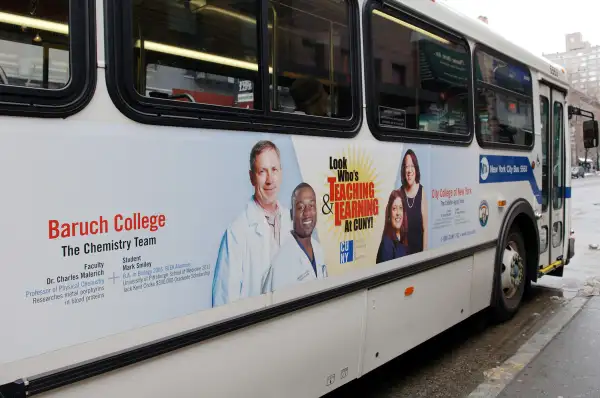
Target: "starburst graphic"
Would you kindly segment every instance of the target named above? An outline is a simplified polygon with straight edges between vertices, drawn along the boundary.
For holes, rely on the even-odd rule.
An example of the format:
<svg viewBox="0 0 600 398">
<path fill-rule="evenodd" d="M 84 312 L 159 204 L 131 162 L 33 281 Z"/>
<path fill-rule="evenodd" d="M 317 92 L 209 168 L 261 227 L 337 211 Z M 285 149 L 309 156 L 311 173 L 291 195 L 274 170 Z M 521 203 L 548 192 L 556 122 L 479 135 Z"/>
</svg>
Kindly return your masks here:
<svg viewBox="0 0 600 398">
<path fill-rule="evenodd" d="M 379 202 L 379 213 L 382 213 L 379 184 L 379 175 L 374 167 L 372 159 L 366 151 L 356 146 L 347 148 L 337 155 L 337 158 L 347 158 L 347 171 L 351 172 L 358 171 L 358 180 L 351 182 L 373 182 L 375 197 Z M 338 242 L 348 240 L 353 240 L 364 241 L 369 238 L 373 231 L 373 227 L 345 232 L 344 222 L 338 226 L 335 225 L 335 217 L 332 200 L 331 204 L 332 212 L 326 219 L 327 231 L 330 237 L 334 237 Z M 334 177 L 337 179 L 337 170 L 330 170 L 323 179 L 325 191 L 329 194 L 330 188 L 327 178 Z M 376 216 L 372 216 L 375 222 Z M 349 220 L 353 223 L 353 218 Z"/>
</svg>

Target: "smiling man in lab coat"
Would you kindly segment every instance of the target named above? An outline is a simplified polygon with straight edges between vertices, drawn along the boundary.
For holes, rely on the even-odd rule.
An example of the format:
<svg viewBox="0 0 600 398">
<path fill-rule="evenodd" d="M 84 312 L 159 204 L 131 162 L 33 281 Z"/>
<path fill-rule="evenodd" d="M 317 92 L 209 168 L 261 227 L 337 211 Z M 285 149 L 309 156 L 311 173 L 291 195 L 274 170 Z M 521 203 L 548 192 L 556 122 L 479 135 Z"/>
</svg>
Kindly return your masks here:
<svg viewBox="0 0 600 398">
<path fill-rule="evenodd" d="M 239 299 L 261 295 L 270 264 L 282 244 L 291 237 L 289 233 L 292 227 L 288 211 L 277 200 L 282 178 L 282 172 L 279 149 L 271 141 L 258 141 L 251 150 L 249 176 L 255 191 L 246 208 L 232 223 L 223 235 L 215 267 L 212 291 L 212 303 L 213 307 L 232 302 Z"/>
<path fill-rule="evenodd" d="M 288 232 L 293 238 L 288 240 L 282 246 L 273 261 L 266 280 L 264 291 L 275 291 L 285 286 L 304 281 L 327 278 L 327 270 L 324 255 L 321 245 L 312 236 L 317 220 L 316 195 L 313 189 L 309 184 L 301 183 L 295 189 L 292 194 L 291 216 L 294 228 Z"/>
</svg>

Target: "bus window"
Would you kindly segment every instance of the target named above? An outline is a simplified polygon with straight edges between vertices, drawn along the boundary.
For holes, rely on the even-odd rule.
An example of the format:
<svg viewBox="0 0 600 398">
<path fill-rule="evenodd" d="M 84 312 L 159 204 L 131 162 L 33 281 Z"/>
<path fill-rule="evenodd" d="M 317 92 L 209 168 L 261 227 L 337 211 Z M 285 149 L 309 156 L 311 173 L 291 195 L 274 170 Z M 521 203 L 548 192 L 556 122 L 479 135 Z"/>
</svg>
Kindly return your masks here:
<svg viewBox="0 0 600 398">
<path fill-rule="evenodd" d="M 372 62 L 370 79 L 377 104 L 375 109 L 377 121 L 380 127 L 410 129 L 438 133 L 468 135 L 470 60 L 468 46 L 455 39 L 451 39 L 435 29 L 413 20 L 375 9 L 371 16 L 371 57 L 377 62 Z"/>
<path fill-rule="evenodd" d="M 0 2 L 0 84 L 21 87 L 56 90 L 64 88 L 70 81 L 69 20 L 69 0 L 35 1 L 11 0 Z"/>
<path fill-rule="evenodd" d="M 258 66 L 258 33 L 257 23 L 258 3 L 253 0 L 215 0 L 210 3 L 195 1 L 180 2 L 169 0 L 134 1 L 133 18 L 135 50 L 137 64 L 133 65 L 136 89 L 141 95 L 170 100 L 249 109 L 260 109 L 261 103 L 254 95 L 259 91 Z"/>
<path fill-rule="evenodd" d="M 533 128 L 533 107 L 531 78 L 529 70 L 479 50 L 475 52 L 476 96 L 477 133 L 483 143 L 501 144 L 516 147 L 532 148 L 534 139 Z"/>
<path fill-rule="evenodd" d="M 345 1 L 274 0 L 270 2 L 269 17 L 269 51 L 274 73 L 271 74 L 270 89 L 270 102 L 272 110 L 317 116 L 328 116 L 347 119 L 352 117 L 350 50 L 349 6 Z"/>
<path fill-rule="evenodd" d="M 553 208 L 556 210 L 562 208 L 563 188 L 563 147 L 562 143 L 564 138 L 563 105 L 559 102 L 554 102 L 554 108 L 553 115 L 554 113 L 553 152 L 553 173 L 552 171 L 553 179 Z"/>
<path fill-rule="evenodd" d="M 548 205 L 548 155 L 547 146 L 549 141 L 550 125 L 549 102 L 548 98 L 544 96 L 540 96 L 541 121 L 542 129 L 541 133 L 542 147 L 542 212 L 546 212 Z"/>
</svg>

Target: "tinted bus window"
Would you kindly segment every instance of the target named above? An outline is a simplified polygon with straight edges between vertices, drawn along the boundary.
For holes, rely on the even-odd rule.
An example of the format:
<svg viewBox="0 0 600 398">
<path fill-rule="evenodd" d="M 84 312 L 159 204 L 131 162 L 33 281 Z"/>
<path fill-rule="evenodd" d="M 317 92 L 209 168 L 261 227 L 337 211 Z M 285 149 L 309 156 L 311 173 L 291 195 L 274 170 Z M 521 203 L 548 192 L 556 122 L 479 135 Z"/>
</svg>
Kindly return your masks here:
<svg viewBox="0 0 600 398">
<path fill-rule="evenodd" d="M 483 88 L 479 87 L 477 91 L 477 101 L 476 106 L 478 117 L 478 125 L 480 137 L 486 142 L 518 145 L 528 147 L 533 144 L 533 119 L 532 115 L 533 107 L 531 101 L 522 99 L 515 96 L 507 95 L 488 88 Z"/>
<path fill-rule="evenodd" d="M 548 150 L 547 146 L 549 142 L 550 124 L 549 101 L 545 96 L 540 96 L 541 121 L 542 159 L 542 211 L 546 211 L 548 206 Z"/>
<path fill-rule="evenodd" d="M 507 62 L 480 50 L 475 53 L 476 93 L 476 120 L 477 132 L 482 142 L 529 148 L 532 147 L 534 138 L 533 129 L 533 109 L 531 77 L 527 69 Z"/>
<path fill-rule="evenodd" d="M 563 105 L 558 102 L 554 102 L 554 111 L 553 152 L 553 199 L 553 209 L 560 209 L 562 206 L 564 192 L 563 175 L 563 146 L 564 134 L 563 111 Z"/>
<path fill-rule="evenodd" d="M 495 86 L 502 88 L 531 97 L 532 95 L 532 84 L 529 70 L 523 67 L 509 63 L 499 58 L 479 50 L 476 54 L 476 60 L 475 67 L 477 80 Z"/>
<path fill-rule="evenodd" d="M 13 0 L 5 0 L 0 3 L 0 84 L 32 88 L 49 89 L 62 89 L 70 82 L 69 19 L 69 0 L 35 1 Z"/>
<path fill-rule="evenodd" d="M 283 0 L 270 2 L 269 17 L 269 45 L 271 65 L 274 71 L 271 75 L 270 90 L 271 110 L 316 116 L 330 116 L 340 118 L 350 118 L 352 114 L 350 50 L 351 44 L 351 32 L 348 26 L 349 16 L 349 4 L 343 1 L 326 1 Z M 278 87 L 275 92 L 272 87 Z"/>
<path fill-rule="evenodd" d="M 377 103 L 377 120 L 380 127 L 396 128 L 468 135 L 469 84 L 470 74 L 469 51 L 465 44 L 443 37 L 434 29 L 416 25 L 417 22 L 394 16 L 376 9 L 372 12 L 371 19 L 372 30 L 371 45 L 372 57 L 378 61 L 373 63 L 370 79 L 373 85 Z"/>
<path fill-rule="evenodd" d="M 135 51 L 137 57 L 134 68 L 136 90 L 143 96 L 226 107 L 263 110 L 261 77 L 259 73 L 260 56 L 259 45 L 262 28 L 258 22 L 260 3 L 254 0 L 217 0 L 209 4 L 197 2 L 179 2 L 168 0 L 149 0 L 135 3 L 133 13 Z M 283 0 L 268 2 L 267 37 L 264 42 L 268 47 L 269 93 L 270 111 L 350 119 L 353 115 L 350 55 L 351 33 L 349 26 L 349 4 L 342 2 L 295 0 Z"/>
<path fill-rule="evenodd" d="M 136 89 L 141 95 L 172 100 L 250 109 L 260 109 L 260 101 L 256 101 L 255 95 L 259 88 L 258 71 L 258 26 L 257 22 L 258 4 L 255 0 L 214 0 L 209 4 L 197 2 L 181 2 L 169 0 L 146 0 L 142 2 L 134 2 L 133 16 L 134 38 L 137 63 L 133 66 L 136 78 Z"/>
</svg>

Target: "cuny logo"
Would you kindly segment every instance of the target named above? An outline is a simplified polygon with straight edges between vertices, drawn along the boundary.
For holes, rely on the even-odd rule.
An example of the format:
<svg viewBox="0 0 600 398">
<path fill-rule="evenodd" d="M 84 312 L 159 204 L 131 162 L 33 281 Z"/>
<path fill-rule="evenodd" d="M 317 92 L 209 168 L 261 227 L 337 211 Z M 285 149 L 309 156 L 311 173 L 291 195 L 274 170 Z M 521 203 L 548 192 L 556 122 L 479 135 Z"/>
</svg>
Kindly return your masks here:
<svg viewBox="0 0 600 398">
<path fill-rule="evenodd" d="M 350 240 L 346 241 L 340 242 L 340 264 L 343 264 L 354 261 L 354 242 L 353 240 Z"/>
<path fill-rule="evenodd" d="M 487 157 L 482 157 L 480 161 L 480 174 L 481 180 L 485 181 L 488 178 L 489 174 L 489 163 Z"/>
</svg>

